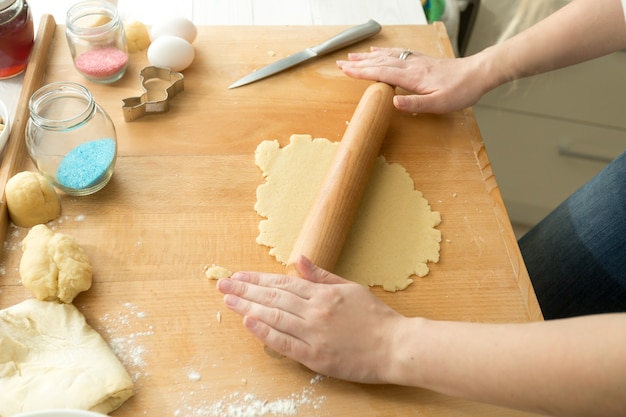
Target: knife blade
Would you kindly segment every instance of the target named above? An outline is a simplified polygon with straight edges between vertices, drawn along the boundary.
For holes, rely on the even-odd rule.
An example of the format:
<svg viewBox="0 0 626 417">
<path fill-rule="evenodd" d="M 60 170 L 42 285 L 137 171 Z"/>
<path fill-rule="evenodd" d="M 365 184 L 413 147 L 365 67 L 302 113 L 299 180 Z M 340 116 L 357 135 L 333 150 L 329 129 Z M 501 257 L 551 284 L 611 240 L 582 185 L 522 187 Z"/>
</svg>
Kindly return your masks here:
<svg viewBox="0 0 626 417">
<path fill-rule="evenodd" d="M 291 55 L 252 72 L 230 85 L 229 89 L 240 87 L 271 76 L 292 67 L 302 63 L 330 53 L 370 37 L 381 31 L 381 25 L 374 20 L 369 20 L 368 22 L 345 30 L 334 36 L 322 43 Z"/>
</svg>

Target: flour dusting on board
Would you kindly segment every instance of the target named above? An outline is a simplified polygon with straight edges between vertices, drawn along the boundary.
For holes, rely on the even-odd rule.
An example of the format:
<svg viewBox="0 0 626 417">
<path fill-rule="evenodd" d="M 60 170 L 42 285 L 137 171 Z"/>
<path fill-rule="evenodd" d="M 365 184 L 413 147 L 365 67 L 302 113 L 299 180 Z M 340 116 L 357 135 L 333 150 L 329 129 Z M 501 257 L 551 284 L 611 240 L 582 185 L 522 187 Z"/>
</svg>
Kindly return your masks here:
<svg viewBox="0 0 626 417">
<path fill-rule="evenodd" d="M 124 303 L 119 311 L 115 313 L 108 313 L 99 319 L 101 324 L 97 329 L 101 334 L 106 335 L 112 349 L 127 369 L 135 382 L 142 376 L 149 376 L 144 370 L 146 364 L 144 356 L 146 352 L 146 348 L 142 344 L 142 339 L 154 335 L 153 326 L 143 322 L 148 314 L 139 310 L 138 307 L 130 303 Z"/>
<path fill-rule="evenodd" d="M 274 399 L 268 399 L 260 398 L 251 393 L 234 392 L 214 402 L 203 401 L 200 405 L 184 405 L 175 411 L 174 417 L 232 417 L 293 416 L 300 415 L 300 411 L 305 412 L 307 416 L 322 416 L 318 414 L 326 398 L 315 394 L 315 390 L 311 388 L 304 388 L 300 393 L 295 392 L 288 396 Z M 183 401 L 188 399 L 183 397 Z"/>
</svg>

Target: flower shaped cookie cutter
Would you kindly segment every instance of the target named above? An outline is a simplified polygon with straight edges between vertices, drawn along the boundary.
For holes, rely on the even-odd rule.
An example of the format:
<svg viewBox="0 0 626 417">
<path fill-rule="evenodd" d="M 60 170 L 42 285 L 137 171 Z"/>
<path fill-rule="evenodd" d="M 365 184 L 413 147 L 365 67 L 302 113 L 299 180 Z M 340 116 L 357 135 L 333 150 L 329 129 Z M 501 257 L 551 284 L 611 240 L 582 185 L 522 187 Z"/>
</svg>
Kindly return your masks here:
<svg viewBox="0 0 626 417">
<path fill-rule="evenodd" d="M 184 90 L 184 77 L 181 73 L 173 72 L 168 68 L 152 66 L 147 66 L 141 70 L 140 75 L 144 92 L 141 96 L 123 99 L 123 108 L 124 118 L 126 122 L 130 122 L 142 117 L 149 113 L 163 113 L 169 111 L 169 100 L 176 96 L 180 92 Z"/>
</svg>

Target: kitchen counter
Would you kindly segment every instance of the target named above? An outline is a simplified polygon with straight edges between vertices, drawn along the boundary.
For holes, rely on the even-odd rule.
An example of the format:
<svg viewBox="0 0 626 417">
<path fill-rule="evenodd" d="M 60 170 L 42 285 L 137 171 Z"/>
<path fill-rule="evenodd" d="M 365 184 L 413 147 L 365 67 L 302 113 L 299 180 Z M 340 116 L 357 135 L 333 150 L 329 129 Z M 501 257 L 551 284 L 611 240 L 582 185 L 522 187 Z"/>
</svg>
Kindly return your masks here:
<svg viewBox="0 0 626 417">
<path fill-rule="evenodd" d="M 94 268 L 93 287 L 73 302 L 110 344 L 136 381 L 136 394 L 113 415 L 199 417 L 216 415 L 214 410 L 250 411 L 257 400 L 269 406 L 293 406 L 281 415 L 321 416 L 408 415 L 449 416 L 521 416 L 527 414 L 456 399 L 421 389 L 348 383 L 318 375 L 289 360 L 272 357 L 242 326 L 240 317 L 226 309 L 213 281 L 208 280 L 204 270 L 213 263 L 234 271 L 246 269 L 280 272 L 285 270 L 255 240 L 260 219 L 254 210 L 255 190 L 264 180 L 254 161 L 254 150 L 261 141 L 276 139 L 284 146 L 293 132 L 340 140 L 368 81 L 348 79 L 336 68 L 335 60 L 346 56 L 345 49 L 246 87 L 230 90 L 226 86 L 253 70 L 332 36 L 347 26 L 229 26 L 199 27 L 195 62 L 185 72 L 185 89 L 171 101 L 169 113 L 148 116 L 127 124 L 123 119 L 121 99 L 142 94 L 138 71 L 147 64 L 145 53 L 133 54 L 125 78 L 112 85 L 88 83 L 73 69 L 62 26 L 56 27 L 44 83 L 61 80 L 79 82 L 88 87 L 116 125 L 120 151 L 113 179 L 104 189 L 86 198 L 62 195 L 62 217 L 49 224 L 54 230 L 74 236 L 90 257 Z M 403 164 L 434 210 L 441 212 L 441 259 L 425 278 L 420 278 L 404 292 L 389 293 L 373 287 L 374 294 L 404 315 L 477 322 L 524 322 L 541 320 L 541 314 L 518 248 L 473 112 L 468 109 L 444 115 L 412 115 L 394 111 L 382 151 L 388 161 Z M 388 25 L 375 37 L 349 48 L 364 51 L 371 45 L 400 46 L 439 56 L 452 56 L 452 49 L 442 25 Z M 0 309 L 31 297 L 19 280 L 20 242 L 29 230 L 10 225 L 5 243 L 0 281 Z M 18 169 L 34 169 L 24 153 L 14 155 Z"/>
</svg>

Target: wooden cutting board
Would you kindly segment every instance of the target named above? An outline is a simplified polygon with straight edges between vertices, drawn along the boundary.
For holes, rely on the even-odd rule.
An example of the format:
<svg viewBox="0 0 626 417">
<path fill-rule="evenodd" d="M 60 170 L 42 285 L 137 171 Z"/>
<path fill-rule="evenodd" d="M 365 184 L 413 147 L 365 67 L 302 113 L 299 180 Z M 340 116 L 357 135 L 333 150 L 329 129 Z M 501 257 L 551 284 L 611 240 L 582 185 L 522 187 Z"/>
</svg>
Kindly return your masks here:
<svg viewBox="0 0 626 417">
<path fill-rule="evenodd" d="M 416 388 L 360 385 L 322 377 L 287 359 L 275 359 L 264 352 L 263 346 L 241 327 L 241 318 L 225 309 L 221 297 L 203 271 L 212 263 L 234 270 L 248 269 L 281 272 L 285 269 L 268 254 L 268 249 L 255 244 L 260 219 L 254 210 L 255 190 L 264 180 L 254 162 L 254 150 L 261 141 L 276 139 L 284 145 L 295 132 L 339 141 L 368 82 L 349 79 L 336 68 L 335 61 L 350 51 L 366 51 L 370 45 L 404 47 L 438 56 L 453 55 L 443 25 L 428 26 L 387 26 L 380 34 L 357 45 L 251 85 L 228 91 L 230 83 L 259 67 L 324 40 L 346 27 L 201 27 L 195 44 L 196 59 L 185 74 L 185 90 L 171 101 L 169 113 L 148 116 L 127 124 L 122 116 L 122 99 L 142 94 L 138 73 L 147 63 L 145 52 L 132 55 L 129 70 L 121 81 L 108 86 L 88 82 L 74 71 L 61 25 L 55 30 L 44 81 L 76 81 L 88 87 L 116 124 L 120 151 L 113 180 L 101 191 L 85 198 L 62 196 L 63 216 L 50 224 L 55 230 L 73 235 L 89 254 L 94 268 L 94 286 L 75 300 L 75 304 L 112 346 L 136 381 L 137 393 L 114 416 L 148 416 L 209 417 L 220 405 L 240 411 L 253 411 L 255 399 L 277 408 L 280 402 L 296 407 L 296 415 L 309 416 L 421 415 L 428 416 L 516 416 L 525 414 L 459 400 Z M 414 115 L 395 112 L 382 151 L 388 161 L 403 164 L 434 209 L 442 214 L 441 259 L 426 278 L 419 278 L 406 291 L 390 294 L 375 288 L 374 293 L 403 314 L 435 319 L 492 322 L 523 322 L 541 319 L 541 314 L 517 246 L 472 109 L 445 115 Z M 4 273 L 0 280 L 0 309 L 30 298 L 19 279 L 20 244 L 28 229 L 9 226 L 2 263 Z M 26 155 L 7 155 L 18 166 L 34 169 Z"/>
</svg>

